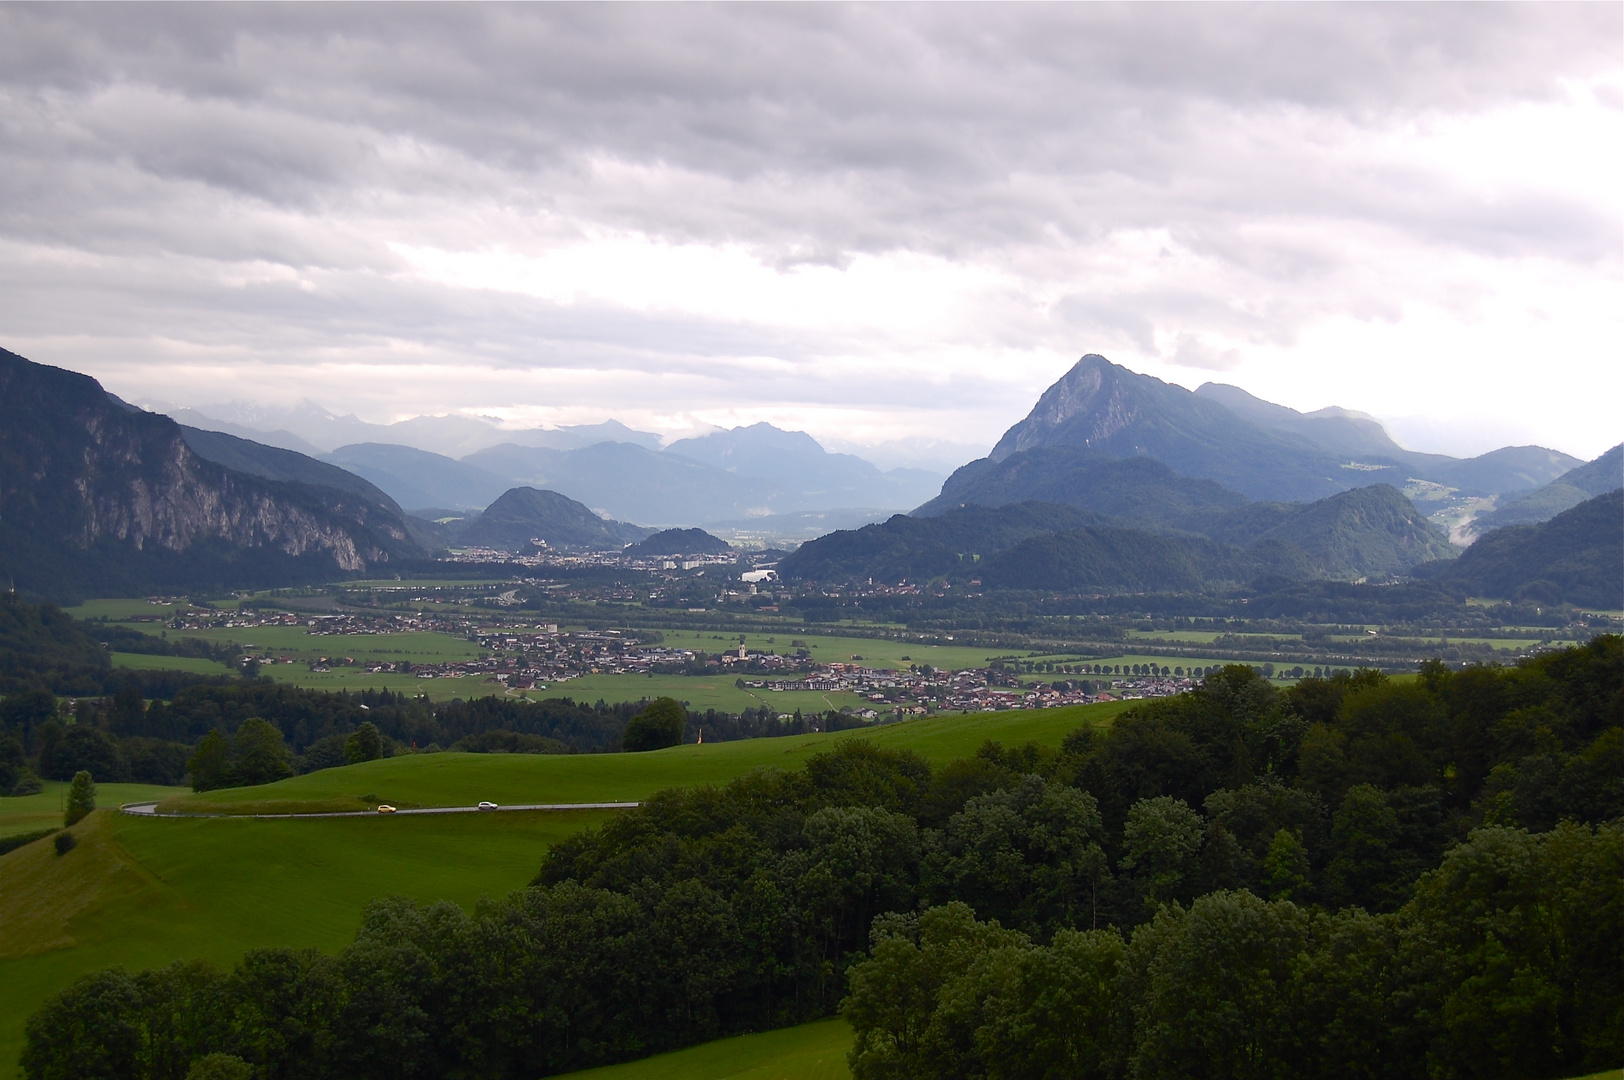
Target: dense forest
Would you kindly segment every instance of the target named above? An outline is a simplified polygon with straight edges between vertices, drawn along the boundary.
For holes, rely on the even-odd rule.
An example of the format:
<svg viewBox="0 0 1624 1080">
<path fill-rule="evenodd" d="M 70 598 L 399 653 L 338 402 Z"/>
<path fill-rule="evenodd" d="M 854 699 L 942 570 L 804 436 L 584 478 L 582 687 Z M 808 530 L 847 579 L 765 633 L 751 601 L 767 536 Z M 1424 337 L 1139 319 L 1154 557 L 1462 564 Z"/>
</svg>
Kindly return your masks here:
<svg viewBox="0 0 1624 1080">
<path fill-rule="evenodd" d="M 386 898 L 371 906 L 355 941 L 335 956 L 295 950 L 256 950 L 229 974 L 195 963 L 133 974 L 115 968 L 82 979 L 30 1019 L 24 1073 L 35 1080 L 72 1076 L 180 1077 L 203 1054 L 233 1055 L 266 1077 L 525 1077 L 551 1074 L 843 1011 L 858 1033 L 851 1061 L 859 1080 L 912 1077 L 1564 1077 L 1618 1065 L 1624 1053 L 1624 643 L 1614 635 L 1507 668 L 1428 665 L 1412 680 L 1361 670 L 1278 689 L 1245 666 L 1222 668 L 1193 693 L 1139 705 L 1106 728 L 1082 727 L 1057 748 L 985 746 L 975 757 L 939 767 L 855 740 L 814 758 L 799 773 L 761 772 L 719 789 L 674 790 L 548 851 L 531 887 L 475 909 Z"/>
</svg>

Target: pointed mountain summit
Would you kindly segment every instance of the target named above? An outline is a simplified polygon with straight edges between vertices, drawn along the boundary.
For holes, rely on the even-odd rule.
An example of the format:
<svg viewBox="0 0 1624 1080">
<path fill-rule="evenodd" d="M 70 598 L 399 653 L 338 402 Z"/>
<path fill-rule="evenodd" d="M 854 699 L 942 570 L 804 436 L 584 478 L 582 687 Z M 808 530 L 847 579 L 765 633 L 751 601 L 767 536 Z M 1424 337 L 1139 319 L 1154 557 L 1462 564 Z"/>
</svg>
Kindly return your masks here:
<svg viewBox="0 0 1624 1080">
<path fill-rule="evenodd" d="M 1038 447 L 1060 446 L 1095 451 L 1114 458 L 1145 456 L 1161 461 L 1180 475 L 1214 480 L 1251 498 L 1311 501 L 1372 480 L 1403 481 L 1396 466 L 1390 476 L 1365 470 L 1355 477 L 1344 470 L 1341 457 L 1300 435 L 1258 427 L 1220 403 L 1150 376 L 1137 374 L 1096 354 L 1088 354 L 1046 391 L 1028 416 L 1008 430 L 989 456 L 995 462 Z"/>
</svg>

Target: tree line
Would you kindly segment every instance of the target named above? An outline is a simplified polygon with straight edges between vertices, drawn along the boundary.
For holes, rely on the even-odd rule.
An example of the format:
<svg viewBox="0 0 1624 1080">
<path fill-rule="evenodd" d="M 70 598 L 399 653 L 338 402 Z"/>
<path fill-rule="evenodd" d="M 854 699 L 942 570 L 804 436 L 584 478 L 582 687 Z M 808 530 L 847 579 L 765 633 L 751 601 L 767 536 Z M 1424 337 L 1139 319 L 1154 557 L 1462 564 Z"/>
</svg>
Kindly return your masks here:
<svg viewBox="0 0 1624 1080">
<path fill-rule="evenodd" d="M 191 684 L 149 701 L 138 683 L 129 682 L 107 697 L 77 699 L 69 715 L 54 693 L 39 688 L 13 691 L 0 701 L 0 793 L 21 793 L 40 778 L 68 781 L 78 771 L 89 771 L 100 781 L 179 785 L 191 780 L 198 790 L 263 783 L 358 760 L 345 747 L 363 725 L 375 733 L 381 757 L 413 752 L 591 753 L 620 750 L 629 721 L 648 706 L 640 702 L 587 705 L 566 697 L 533 701 L 492 696 L 439 702 L 386 690 L 338 691 L 305 689 L 262 678 Z M 736 712 L 690 711 L 676 704 L 682 715 L 678 737 L 655 744 L 625 744 L 624 749 L 643 749 L 703 738 L 715 742 L 852 726 L 836 716 L 779 718 L 768 706 Z"/>
<path fill-rule="evenodd" d="M 229 974 L 185 962 L 154 972 L 102 971 L 67 990 L 30 1019 L 23 1067 L 33 1080 L 63 1076 L 181 1077 L 203 1055 L 227 1055 L 266 1077 L 531 1077 L 624 1060 L 733 1033 L 783 1026 L 843 1009 L 858 1033 L 851 1064 L 861 1080 L 914 1077 L 1568 1076 L 1618 1063 L 1624 1043 L 1624 641 L 1612 636 L 1508 668 L 1426 669 L 1409 682 L 1368 671 L 1307 680 L 1284 692 L 1245 666 L 1223 668 L 1192 694 L 1142 704 L 1105 728 L 1081 727 L 1056 748 L 985 746 L 973 757 L 941 766 L 852 739 L 790 773 L 760 772 L 719 788 L 677 789 L 549 849 L 531 886 L 472 910 L 395 898 L 372 904 L 354 942 L 334 956 L 295 950 L 257 950 Z"/>
</svg>

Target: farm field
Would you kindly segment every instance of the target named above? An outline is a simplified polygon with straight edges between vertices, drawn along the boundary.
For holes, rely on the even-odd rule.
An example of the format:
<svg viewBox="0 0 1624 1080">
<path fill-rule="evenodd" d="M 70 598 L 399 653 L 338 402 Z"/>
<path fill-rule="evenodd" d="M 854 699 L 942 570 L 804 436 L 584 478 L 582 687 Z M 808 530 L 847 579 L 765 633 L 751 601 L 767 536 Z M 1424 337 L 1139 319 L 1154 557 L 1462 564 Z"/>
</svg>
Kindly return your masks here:
<svg viewBox="0 0 1624 1080">
<path fill-rule="evenodd" d="M 1199 666 L 1222 666 L 1226 664 L 1246 662 L 1233 659 L 1207 655 L 1187 656 L 1173 656 L 1126 651 L 1099 657 L 1086 657 L 1075 659 L 1075 653 L 1030 658 L 1036 662 L 1073 663 L 1092 665 L 1096 663 L 1102 664 L 1130 666 L 1134 664 L 1189 668 Z M 1046 674 L 1042 679 L 1047 680 L 1065 677 L 1057 674 Z"/>
<path fill-rule="evenodd" d="M 1129 637 L 1134 640 L 1155 642 L 1209 644 L 1224 636 L 1224 632 L 1212 631 L 1180 630 L 1132 630 L 1127 632 Z M 1234 636 L 1243 638 L 1252 637 L 1264 637 L 1269 635 L 1240 634 Z"/>
<path fill-rule="evenodd" d="M 800 709 L 808 713 L 868 704 L 866 700 L 855 693 L 799 691 L 774 692 L 762 689 L 739 689 L 734 685 L 739 673 L 729 672 L 712 676 L 616 674 L 610 675 L 589 675 L 549 685 L 546 689 L 523 692 L 523 696 L 534 699 L 564 696 L 589 703 L 601 700 L 612 703 L 641 700 L 646 697 L 671 696 L 697 710 L 711 708 L 734 713 L 767 705 L 784 714 Z M 744 676 L 757 679 L 763 676 Z"/>
<path fill-rule="evenodd" d="M 117 652 L 112 652 L 112 667 L 137 670 L 179 671 L 200 674 L 235 674 L 237 670 L 220 662 L 200 657 L 183 657 Z"/>
<path fill-rule="evenodd" d="M 927 664 L 933 667 L 954 670 L 985 666 L 991 657 L 1012 655 L 1007 651 L 882 639 L 822 634 L 810 628 L 800 628 L 793 631 L 773 633 L 730 633 L 707 630 L 661 630 L 666 647 L 702 650 L 712 653 L 736 649 L 742 636 L 748 649 L 773 650 L 781 654 L 792 653 L 801 648 L 793 643 L 802 642 L 815 660 L 822 663 L 852 662 L 852 656 L 860 656 L 862 665 L 878 668 L 905 669 L 911 664 Z"/>
<path fill-rule="evenodd" d="M 732 1037 L 636 1061 L 567 1074 L 579 1080 L 849 1080 L 851 1075 L 845 1060 L 852 1043 L 852 1032 L 845 1020 L 836 1018 L 773 1031 Z"/>
<path fill-rule="evenodd" d="M 461 636 L 433 631 L 349 635 L 331 634 L 313 635 L 303 626 L 262 626 L 170 631 L 171 636 L 196 638 L 216 643 L 233 642 L 261 653 L 286 654 L 295 658 L 334 656 L 396 661 L 435 662 L 476 658 L 480 651 L 478 645 Z M 133 628 L 144 629 L 137 624 Z"/>
<path fill-rule="evenodd" d="M 639 800 L 662 788 L 723 783 L 759 768 L 798 769 L 808 756 L 847 738 L 865 739 L 890 748 L 913 750 L 937 764 L 969 756 L 989 738 L 1013 746 L 1031 741 L 1056 747 L 1067 733 L 1088 722 L 1104 722 L 1133 703 L 1109 703 L 1047 710 L 1021 710 L 923 718 L 864 730 L 684 746 L 637 754 L 530 755 L 430 754 L 408 755 L 312 773 L 268 785 L 172 796 L 159 807 L 165 812 L 213 812 L 242 813 L 361 809 L 368 794 L 396 806 L 470 806 L 482 799 L 505 803 L 619 802 Z"/>
<path fill-rule="evenodd" d="M 384 690 L 416 696 L 425 696 L 434 701 L 483 697 L 504 693 L 502 685 L 479 678 L 421 678 L 414 674 L 386 673 L 370 674 L 360 667 L 341 666 L 326 672 L 311 671 L 303 662 L 287 665 L 279 664 L 262 666 L 261 673 L 277 681 L 304 688 L 335 692 L 367 689 Z M 550 691 L 540 696 L 560 696 L 564 691 Z"/>
<path fill-rule="evenodd" d="M 287 945 L 335 950 L 351 940 L 366 902 L 394 893 L 470 906 L 480 897 L 502 895 L 529 882 L 547 846 L 607 817 L 609 812 L 521 813 L 284 821 L 229 819 L 170 820 L 133 818 L 101 809 L 73 830 L 80 843 L 60 857 L 49 839 L 0 856 L 0 1030 L 0 1072 L 9 1074 L 18 1060 L 24 1020 L 44 999 L 86 973 L 116 964 L 138 969 L 196 956 L 227 967 L 249 948 Z"/>
<path fill-rule="evenodd" d="M 170 618 L 182 611 L 194 606 L 183 598 L 172 602 L 154 604 L 144 597 L 92 599 L 73 607 L 64 608 L 65 613 L 77 619 L 105 618 L 111 621 L 157 617 Z"/>
</svg>

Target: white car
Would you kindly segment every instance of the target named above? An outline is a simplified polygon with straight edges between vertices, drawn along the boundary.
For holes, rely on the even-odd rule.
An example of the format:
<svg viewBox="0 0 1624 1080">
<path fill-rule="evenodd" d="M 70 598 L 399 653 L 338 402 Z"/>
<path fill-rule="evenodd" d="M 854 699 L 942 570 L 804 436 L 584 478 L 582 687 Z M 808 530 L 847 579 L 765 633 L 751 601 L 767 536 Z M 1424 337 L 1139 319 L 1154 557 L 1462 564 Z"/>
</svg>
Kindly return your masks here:
<svg viewBox="0 0 1624 1080">
<path fill-rule="evenodd" d="M 490 801 L 480 801 L 477 807 L 479 811 L 494 811 L 499 809 L 498 804 Z"/>
<path fill-rule="evenodd" d="M 397 812 L 396 807 L 386 804 L 379 804 L 376 808 L 376 812 L 380 814 L 389 814 Z"/>
</svg>

